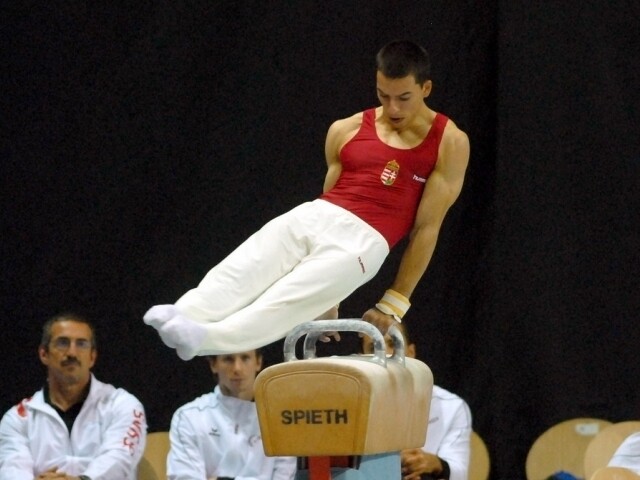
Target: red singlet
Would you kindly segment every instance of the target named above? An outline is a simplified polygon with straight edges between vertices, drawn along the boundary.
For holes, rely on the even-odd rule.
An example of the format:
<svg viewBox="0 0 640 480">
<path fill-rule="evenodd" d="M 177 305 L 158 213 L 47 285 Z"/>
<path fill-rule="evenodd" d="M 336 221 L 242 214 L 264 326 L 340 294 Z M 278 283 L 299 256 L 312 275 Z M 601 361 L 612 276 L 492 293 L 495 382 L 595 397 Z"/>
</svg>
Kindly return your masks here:
<svg viewBox="0 0 640 480">
<path fill-rule="evenodd" d="M 342 166 L 341 174 L 334 187 L 319 197 L 353 213 L 369 224 L 383 235 L 391 248 L 407 234 L 412 227 L 426 181 L 436 164 L 439 146 L 448 118 L 438 112 L 432 125 L 422 144 L 410 149 L 399 149 L 383 143 L 378 137 L 375 125 L 375 109 L 363 111 L 363 121 L 358 133 L 342 148 L 339 155 Z"/>
</svg>

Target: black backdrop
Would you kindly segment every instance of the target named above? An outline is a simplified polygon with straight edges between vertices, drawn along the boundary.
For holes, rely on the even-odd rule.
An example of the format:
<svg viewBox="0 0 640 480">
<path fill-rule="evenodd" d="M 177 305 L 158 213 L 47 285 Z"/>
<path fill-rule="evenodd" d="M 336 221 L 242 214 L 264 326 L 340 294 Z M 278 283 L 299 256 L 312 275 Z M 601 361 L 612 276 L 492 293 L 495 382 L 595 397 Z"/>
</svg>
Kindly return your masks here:
<svg viewBox="0 0 640 480">
<path fill-rule="evenodd" d="M 426 46 L 433 56 L 434 88 L 429 105 L 448 114 L 471 136 L 472 156 L 463 193 L 446 220 L 432 265 L 413 297 L 409 317 L 421 357 L 432 367 L 437 383 L 462 395 L 471 405 L 475 428 L 489 444 L 494 479 L 523 479 L 525 454 L 536 436 L 556 422 L 575 416 L 595 416 L 617 421 L 640 417 L 639 306 L 639 99 L 640 5 L 636 0 L 540 2 L 423 1 L 419 2 L 282 2 L 144 1 L 134 2 L 16 2 L 2 7 L 1 107 L 2 143 L 2 368 L 0 398 L 3 411 L 41 386 L 44 374 L 35 354 L 42 322 L 58 310 L 79 310 L 93 318 L 100 331 L 100 356 L 95 372 L 100 378 L 133 391 L 146 406 L 151 431 L 167 429 L 174 408 L 212 387 L 204 361 L 181 362 L 140 319 L 152 304 L 173 302 L 231 249 L 271 217 L 319 194 L 324 176 L 323 141 L 330 122 L 376 104 L 373 58 L 380 45 L 399 37 L 411 38 Z M 387 287 L 398 263 L 396 251 L 377 278 L 342 303 L 342 317 L 359 316 Z M 349 353 L 358 340 L 348 334 L 341 344 L 324 348 L 327 353 Z M 281 360 L 280 341 L 265 349 L 268 363 Z"/>
</svg>

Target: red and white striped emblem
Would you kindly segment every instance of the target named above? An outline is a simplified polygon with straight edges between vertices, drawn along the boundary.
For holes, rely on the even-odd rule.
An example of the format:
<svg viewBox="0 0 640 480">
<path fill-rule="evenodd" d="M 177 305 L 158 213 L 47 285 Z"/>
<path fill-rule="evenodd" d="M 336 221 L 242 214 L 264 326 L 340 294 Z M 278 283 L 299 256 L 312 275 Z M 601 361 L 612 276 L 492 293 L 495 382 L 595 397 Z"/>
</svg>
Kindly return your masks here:
<svg viewBox="0 0 640 480">
<path fill-rule="evenodd" d="M 394 159 L 393 161 L 388 162 L 385 167 L 380 177 L 381 180 L 384 185 L 389 186 L 393 184 L 398 175 L 400 167 L 398 163 Z"/>
</svg>

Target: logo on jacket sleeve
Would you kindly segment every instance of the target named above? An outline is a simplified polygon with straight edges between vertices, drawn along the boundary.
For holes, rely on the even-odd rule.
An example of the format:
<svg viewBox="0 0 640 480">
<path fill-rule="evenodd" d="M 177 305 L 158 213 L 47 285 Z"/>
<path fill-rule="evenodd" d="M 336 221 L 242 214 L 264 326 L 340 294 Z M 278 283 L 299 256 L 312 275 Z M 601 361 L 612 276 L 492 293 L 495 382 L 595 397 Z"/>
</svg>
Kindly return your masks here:
<svg viewBox="0 0 640 480">
<path fill-rule="evenodd" d="M 31 401 L 32 397 L 28 397 L 30 398 L 23 399 L 16 407 L 17 409 L 17 413 L 20 417 L 25 418 L 27 417 L 27 411 L 26 404 L 30 401 Z"/>
<path fill-rule="evenodd" d="M 393 161 L 388 162 L 385 167 L 380 177 L 381 181 L 385 186 L 389 186 L 393 184 L 398 175 L 400 167 L 398 163 L 394 159 Z"/>
<path fill-rule="evenodd" d="M 146 424 L 144 412 L 136 409 L 133 409 L 133 420 L 128 429 L 123 440 L 123 444 L 129 451 L 130 455 L 134 455 L 135 452 L 140 444 L 142 437 L 146 438 Z"/>
</svg>

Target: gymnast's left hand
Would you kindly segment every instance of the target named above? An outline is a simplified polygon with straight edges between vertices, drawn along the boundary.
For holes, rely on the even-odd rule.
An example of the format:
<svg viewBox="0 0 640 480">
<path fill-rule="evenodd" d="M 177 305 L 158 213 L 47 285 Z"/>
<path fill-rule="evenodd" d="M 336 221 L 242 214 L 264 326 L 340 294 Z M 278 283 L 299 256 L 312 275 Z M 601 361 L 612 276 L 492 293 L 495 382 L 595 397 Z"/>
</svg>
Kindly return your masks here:
<svg viewBox="0 0 640 480">
<path fill-rule="evenodd" d="M 387 333 L 388 329 L 393 325 L 397 323 L 393 316 L 386 314 L 382 312 L 376 308 L 371 308 L 365 312 L 362 318 L 365 321 L 371 324 L 380 330 L 383 335 Z"/>
</svg>

